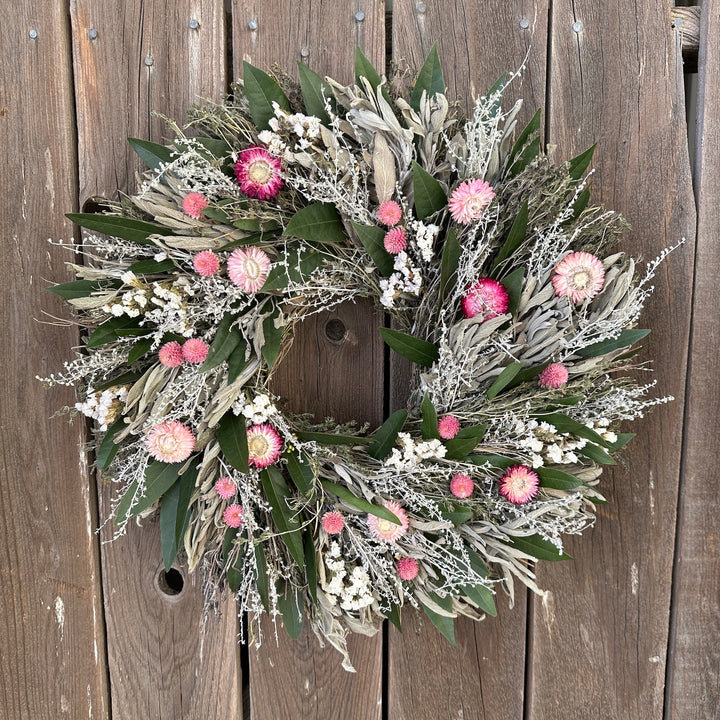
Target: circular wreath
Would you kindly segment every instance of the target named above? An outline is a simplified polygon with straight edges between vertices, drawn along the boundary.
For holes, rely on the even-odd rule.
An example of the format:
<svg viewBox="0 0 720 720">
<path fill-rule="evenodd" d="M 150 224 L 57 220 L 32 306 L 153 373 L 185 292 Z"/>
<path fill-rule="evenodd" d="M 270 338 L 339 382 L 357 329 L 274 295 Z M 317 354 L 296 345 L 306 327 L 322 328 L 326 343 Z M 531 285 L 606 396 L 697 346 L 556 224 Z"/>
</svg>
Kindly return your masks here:
<svg viewBox="0 0 720 720">
<path fill-rule="evenodd" d="M 79 279 L 49 288 L 69 301 L 89 329 L 85 351 L 48 381 L 79 386 L 77 411 L 98 421 L 97 466 L 121 488 L 112 507 L 118 536 L 130 520 L 159 512 L 164 563 L 168 569 L 180 551 L 191 571 L 201 565 L 212 602 L 228 586 L 244 612 L 279 615 L 291 636 L 299 634 L 305 617 L 316 633 L 341 651 L 347 668 L 346 630 L 372 634 L 383 617 L 398 624 L 401 605 L 418 607 L 452 641 L 454 616 L 477 618 L 495 614 L 494 596 L 500 587 L 512 598 L 515 578 L 535 590 L 534 561 L 563 559 L 562 537 L 591 525 L 601 467 L 632 437 L 618 427 L 664 399 L 647 399 L 648 388 L 627 375 L 633 345 L 649 331 L 634 329 L 659 258 L 638 278 L 634 260 L 614 248 L 625 223 L 617 213 L 588 205 L 587 172 L 593 149 L 557 166 L 540 151 L 539 111 L 521 133 L 514 133 L 520 103 L 503 111 L 504 77 L 464 115 L 459 104 L 449 102 L 435 49 L 414 80 L 403 74 L 385 82 L 359 52 L 355 85 L 343 86 L 300 65 L 300 85 L 279 72 L 272 76 L 246 63 L 232 101 L 191 109 L 188 138 L 178 127 L 172 146 L 129 140 L 150 169 L 138 194 L 108 208 L 106 213 L 68 216 L 92 232 L 83 249 L 88 264 L 71 266 Z M 393 322 L 379 331 L 391 349 L 415 363 L 409 402 L 374 432 L 289 412 L 271 390 L 271 373 L 291 343 L 298 320 L 363 296 L 373 298 Z"/>
</svg>

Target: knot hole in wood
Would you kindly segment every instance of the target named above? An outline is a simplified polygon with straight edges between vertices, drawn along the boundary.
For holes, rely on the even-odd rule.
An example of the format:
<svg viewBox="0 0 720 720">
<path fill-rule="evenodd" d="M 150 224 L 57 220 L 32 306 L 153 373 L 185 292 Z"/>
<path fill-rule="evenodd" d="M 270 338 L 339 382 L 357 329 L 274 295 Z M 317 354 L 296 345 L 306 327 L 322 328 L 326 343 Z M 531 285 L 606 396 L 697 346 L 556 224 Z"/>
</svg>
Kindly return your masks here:
<svg viewBox="0 0 720 720">
<path fill-rule="evenodd" d="M 326 337 L 332 344 L 342 344 L 347 338 L 347 329 L 344 323 L 338 318 L 332 318 L 327 321 L 324 329 Z"/>
<path fill-rule="evenodd" d="M 155 576 L 155 585 L 160 594 L 167 598 L 175 599 L 182 594 L 185 586 L 185 578 L 180 570 L 174 567 L 167 571 L 161 566 Z"/>
</svg>

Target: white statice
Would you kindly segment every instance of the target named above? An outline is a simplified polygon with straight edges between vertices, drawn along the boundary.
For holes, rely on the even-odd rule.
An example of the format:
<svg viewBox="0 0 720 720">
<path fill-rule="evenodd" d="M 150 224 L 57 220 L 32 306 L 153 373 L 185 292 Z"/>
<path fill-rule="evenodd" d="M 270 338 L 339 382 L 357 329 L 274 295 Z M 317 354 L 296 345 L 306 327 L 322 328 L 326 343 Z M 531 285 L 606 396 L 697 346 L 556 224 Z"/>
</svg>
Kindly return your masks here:
<svg viewBox="0 0 720 720">
<path fill-rule="evenodd" d="M 333 541 L 323 556 L 323 561 L 327 571 L 325 579 L 320 585 L 333 605 L 339 604 L 341 609 L 352 611 L 360 610 L 371 605 L 374 601 L 370 577 L 366 569 L 360 565 L 354 565 L 348 573 L 348 567 L 343 559 L 340 546 L 337 541 Z"/>
<path fill-rule="evenodd" d="M 268 151 L 272 155 L 280 157 L 290 164 L 296 160 L 295 153 L 307 150 L 321 135 L 319 118 L 298 113 L 289 114 L 280 107 L 277 102 L 273 102 L 274 117 L 270 119 L 268 123 L 270 130 L 263 130 L 258 135 L 258 139 L 267 146 Z"/>
<path fill-rule="evenodd" d="M 608 443 L 615 443 L 617 440 L 617 434 L 608 429 L 611 422 L 609 418 L 601 417 L 593 421 L 593 420 L 585 422 L 586 426 L 596 432 Z"/>
<path fill-rule="evenodd" d="M 115 317 L 127 316 L 133 318 L 143 316 L 142 324 L 151 323 L 158 326 L 160 336 L 169 332 L 178 333 L 189 338 L 193 333 L 193 327 L 187 318 L 185 298 L 195 293 L 188 278 L 181 277 L 172 283 L 155 281 L 146 286 L 131 272 L 123 273 L 122 280 L 130 289 L 116 295 L 112 301 L 103 306 L 103 311 Z"/>
<path fill-rule="evenodd" d="M 435 240 L 440 230 L 440 226 L 433 224 L 425 224 L 419 221 L 412 221 L 409 225 L 415 237 L 415 243 L 423 261 L 427 263 L 431 262 L 434 257 L 434 246 Z"/>
<path fill-rule="evenodd" d="M 241 411 L 243 415 L 250 423 L 255 425 L 267 422 L 272 418 L 278 414 L 278 410 L 272 402 L 271 398 L 266 394 L 260 394 L 254 397 L 252 402 L 245 404 Z"/>
<path fill-rule="evenodd" d="M 128 394 L 128 386 L 120 386 L 106 389 L 101 392 L 96 392 L 90 387 L 85 401 L 76 403 L 75 408 L 87 417 L 96 420 L 101 431 L 105 431 L 108 427 L 118 416 L 123 407 Z"/>
<path fill-rule="evenodd" d="M 526 451 L 530 454 L 533 468 L 541 467 L 549 462 L 556 464 L 574 464 L 580 462 L 575 450 L 581 450 L 587 443 L 586 439 L 577 437 L 567 433 L 560 433 L 555 426 L 549 423 L 530 420 L 526 422 L 518 421 L 515 426 L 514 431 L 516 436 L 514 441 L 517 447 Z"/>
<path fill-rule="evenodd" d="M 395 300 L 403 294 L 418 296 L 422 285 L 422 276 L 419 269 L 412 265 L 405 251 L 398 253 L 395 257 L 393 274 L 388 278 L 383 278 L 379 284 L 382 293 L 380 301 L 383 306 L 390 308 L 394 307 Z"/>
<path fill-rule="evenodd" d="M 410 469 L 418 466 L 423 460 L 438 459 L 445 457 L 447 450 L 441 441 L 436 439 L 415 441 L 410 434 L 401 432 L 397 439 L 402 449 L 394 448 L 384 463 L 386 467 L 391 467 L 400 470 Z"/>
</svg>

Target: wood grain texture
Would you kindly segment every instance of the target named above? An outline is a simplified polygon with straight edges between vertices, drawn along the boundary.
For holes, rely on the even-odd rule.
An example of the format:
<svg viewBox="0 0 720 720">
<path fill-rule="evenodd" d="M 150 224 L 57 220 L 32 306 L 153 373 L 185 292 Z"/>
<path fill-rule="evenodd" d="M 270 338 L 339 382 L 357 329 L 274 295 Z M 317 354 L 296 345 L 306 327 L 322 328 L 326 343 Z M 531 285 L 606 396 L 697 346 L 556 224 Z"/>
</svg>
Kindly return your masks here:
<svg viewBox="0 0 720 720">
<path fill-rule="evenodd" d="M 226 93 L 226 42 L 224 0 L 161 0 L 154 2 L 111 0 L 70 0 L 73 35 L 75 90 L 79 139 L 78 149 L 81 205 L 92 196 L 115 199 L 118 192 L 129 193 L 135 189 L 135 174 L 144 168 L 127 142 L 127 136 L 161 141 L 172 136 L 164 122 L 152 113 L 161 113 L 182 124 L 189 106 L 205 99 L 221 101 Z M 193 30 L 189 25 L 191 19 L 197 20 L 200 26 Z M 87 32 L 92 29 L 98 33 L 94 40 Z"/>
<path fill-rule="evenodd" d="M 134 190 L 133 174 L 140 166 L 126 140 L 129 135 L 160 142 L 171 134 L 162 121 L 150 113 L 160 112 L 182 124 L 188 106 L 204 97 L 222 101 L 225 87 L 225 19 L 223 2 L 211 0 L 147 3 L 141 1 L 105 3 L 77 0 L 71 4 L 80 171 L 80 204 L 93 194 L 109 198 Z M 230 600 L 223 605 L 223 621 L 210 620 L 201 628 L 203 601 L 199 577 L 186 578 L 183 594 L 171 597 L 159 591 L 155 583 L 161 563 L 158 523 L 146 523 L 142 529 L 133 528 L 127 537 L 102 545 L 102 558 L 113 720 L 151 716 L 169 718 L 238 717 L 241 713 L 241 684 L 235 603 Z M 112 488 L 102 484 L 100 518 L 107 517 Z M 103 541 L 112 536 L 112 527 L 103 528 Z M 189 28 L 191 18 L 199 22 L 198 30 Z M 95 40 L 87 34 L 90 28 L 98 31 Z"/>
<path fill-rule="evenodd" d="M 515 79 L 506 92 L 504 106 L 509 108 L 518 98 L 523 98 L 524 105 L 518 120 L 522 127 L 544 103 L 546 86 L 546 60 L 548 0 L 493 0 L 484 3 L 473 0 L 430 1 L 419 4 L 413 0 L 395 0 L 393 15 L 393 56 L 396 62 L 406 61 L 411 68 L 419 69 L 436 41 L 450 99 L 457 95 L 468 108 L 473 98 L 486 92 L 503 72 L 512 73 L 520 68 L 527 53 L 527 65 L 521 76 Z M 526 29 L 520 24 L 524 19 L 529 23 Z M 417 9 L 422 6 L 426 7 L 423 13 Z"/>
<path fill-rule="evenodd" d="M 658 720 L 662 717 L 680 451 L 693 262 L 694 212 L 683 112 L 681 49 L 669 22 L 670 3 L 659 1 L 631 4 L 619 1 L 556 0 L 553 4 L 550 82 L 550 142 L 557 145 L 559 162 L 597 142 L 593 198 L 624 214 L 634 228 L 624 240 L 628 252 L 650 259 L 685 235 L 689 242 L 662 265 L 655 280 L 656 290 L 640 322 L 653 330 L 640 359 L 654 358 L 654 378 L 658 383 L 658 393 L 675 395 L 676 400 L 633 424 L 637 435 L 616 472 L 604 474 L 600 487 L 609 503 L 601 507 L 596 528 L 567 544 L 574 561 L 538 566 L 538 584 L 549 591 L 544 600 L 534 599 L 529 690 L 529 719 L 630 718 Z M 573 29 L 574 23 L 583 24 L 579 33 Z"/>
<path fill-rule="evenodd" d="M 351 637 L 349 644 L 351 658 L 359 672 L 350 675 L 341 668 L 339 654 L 329 646 L 322 650 L 307 627 L 298 641 L 291 641 L 280 627 L 276 645 L 273 625 L 266 616 L 261 623 L 265 639 L 259 651 L 250 651 L 250 698 L 252 720 L 303 717 L 322 719 L 380 718 L 382 697 L 382 637 Z M 276 64 L 297 78 L 296 61 L 302 60 L 319 74 L 329 74 L 341 81 L 349 82 L 353 79 L 354 48 L 357 44 L 376 67 L 383 68 L 385 47 L 383 2 L 349 2 L 272 0 L 261 2 L 235 0 L 233 7 L 233 65 L 236 77 L 241 77 L 243 59 L 263 69 Z M 382 320 L 373 313 L 371 303 L 345 304 L 333 311 L 308 318 L 298 328 L 292 350 L 275 375 L 273 388 L 297 411 L 315 412 L 319 420 L 330 414 L 340 421 L 352 419 L 377 425 L 382 421 L 383 385 L 383 348 L 377 329 Z M 365 18 L 358 23 L 354 13 L 362 9 Z M 257 21 L 257 30 L 248 29 L 249 20 Z"/>
<path fill-rule="evenodd" d="M 403 633 L 390 629 L 388 697 L 390 718 L 394 720 L 454 717 L 479 719 L 521 718 L 523 713 L 526 617 L 526 594 L 518 587 L 515 605 L 511 610 L 505 597 L 498 598 L 499 616 L 477 623 L 464 618 L 456 621 L 457 649 L 450 646 L 425 617 L 409 609 L 403 613 Z M 525 101 L 519 123 L 527 122 L 538 107 L 544 106 L 547 2 L 474 3 L 457 0 L 452 3 L 425 2 L 425 13 L 419 13 L 415 2 L 400 0 L 395 3 L 393 23 L 393 55 L 395 59 L 406 58 L 411 66 L 419 67 L 436 39 L 445 78 L 450 90 L 469 100 L 471 93 L 485 92 L 502 73 L 519 67 L 529 49 L 527 72 L 508 88 L 506 108 L 521 95 Z M 404 407 L 408 390 L 407 363 L 391 355 L 392 370 L 391 407 Z M 524 18 L 529 21 L 529 29 L 523 29 L 519 23 Z"/>
<path fill-rule="evenodd" d="M 73 259 L 72 252 L 48 245 L 47 238 L 70 240 L 73 228 L 62 215 L 74 207 L 77 182 L 69 35 L 63 4 L 54 0 L 40 0 L 31 6 L 19 3 L 4 8 L 0 34 L 3 52 L 0 74 L 0 130 L 3 140 L 0 174 L 4 193 L 0 209 L 0 235 L 4 251 L 3 274 L 0 283 L 0 322 L 5 338 L 0 351 L 0 670 L 0 717 L 10 720 L 33 720 L 37 718 L 108 718 L 105 650 L 97 540 L 92 531 L 96 523 L 91 479 L 79 447 L 84 440 L 84 423 L 51 417 L 56 410 L 74 403 L 73 391 L 60 386 L 48 391 L 36 378 L 59 370 L 78 341 L 77 330 L 52 319 L 66 316 L 59 298 L 43 290 L 50 282 L 70 279 L 62 263 Z"/>
<path fill-rule="evenodd" d="M 264 70 L 276 64 L 297 79 L 296 62 L 301 61 L 320 74 L 330 74 L 336 81 L 349 83 L 353 80 L 355 47 L 359 47 L 377 68 L 383 69 L 385 58 L 385 31 L 384 2 L 378 0 L 233 0 L 233 65 L 235 77 L 242 77 L 242 61 L 247 61 Z M 359 11 L 364 12 L 363 21 L 358 21 L 354 15 Z M 257 24 L 257 30 L 251 30 L 248 24 L 254 20 Z"/>
<path fill-rule="evenodd" d="M 704 3 L 699 64 L 700 83 L 698 129 L 699 142 L 696 161 L 698 209 L 698 222 L 691 336 L 686 404 L 684 453 L 681 476 L 676 565 L 673 589 L 673 611 L 667 678 L 667 720 L 709 720 L 720 716 L 720 648 L 717 642 L 720 632 L 720 504 L 717 491 L 720 475 L 714 462 L 708 462 L 709 450 L 717 447 L 715 430 L 720 412 L 720 396 L 717 379 L 720 368 L 720 335 L 714 306 L 715 285 L 720 274 L 720 248 L 717 241 L 720 231 L 720 78 L 718 72 L 720 49 L 717 40 L 720 29 L 720 7 L 712 3 Z"/>
</svg>

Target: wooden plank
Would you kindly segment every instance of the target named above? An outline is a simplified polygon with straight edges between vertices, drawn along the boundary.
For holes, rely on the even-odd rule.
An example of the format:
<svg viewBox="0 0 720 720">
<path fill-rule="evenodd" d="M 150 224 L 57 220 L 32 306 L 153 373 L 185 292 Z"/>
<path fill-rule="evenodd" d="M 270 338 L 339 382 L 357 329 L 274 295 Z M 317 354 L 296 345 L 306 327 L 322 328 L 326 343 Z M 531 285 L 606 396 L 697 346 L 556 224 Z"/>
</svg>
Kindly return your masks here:
<svg viewBox="0 0 720 720">
<path fill-rule="evenodd" d="M 281 717 L 344 718 L 380 718 L 382 693 L 382 635 L 371 637 L 351 636 L 348 647 L 358 674 L 348 674 L 341 668 L 339 654 L 329 646 L 322 650 L 307 627 L 299 640 L 291 641 L 279 627 L 276 645 L 272 623 L 265 617 L 262 624 L 265 639 L 260 649 L 250 651 L 250 695 L 252 720 Z M 276 374 L 274 388 L 296 410 L 313 411 L 320 420 L 330 414 L 340 421 L 352 419 L 378 424 L 382 419 L 383 351 L 377 328 L 381 323 L 370 303 L 344 304 L 333 311 L 308 318 L 299 326 L 291 353 Z M 357 44 L 377 67 L 384 68 L 384 12 L 383 2 L 297 2 L 274 0 L 261 3 L 237 0 L 233 4 L 234 65 L 236 78 L 241 76 L 243 59 L 264 69 L 276 63 L 297 78 L 296 61 L 301 59 L 316 71 L 348 83 L 353 79 L 354 48 Z M 362 9 L 364 16 L 360 22 L 354 14 Z M 258 24 L 255 31 L 248 27 L 250 20 Z"/>
<path fill-rule="evenodd" d="M 720 182 L 720 77 L 717 71 L 720 55 L 717 39 L 720 32 L 720 9 L 717 4 L 705 3 L 703 9 L 699 65 L 700 90 L 697 135 L 699 142 L 696 163 L 698 199 L 698 221 L 688 386 L 681 479 L 670 652 L 668 660 L 666 717 L 670 720 L 708 720 L 720 716 L 720 692 L 718 681 L 720 650 L 716 639 L 720 636 L 720 502 L 717 491 L 720 475 L 716 464 L 708 461 L 708 450 L 717 446 L 715 430 L 720 407 L 717 378 L 720 371 L 720 338 L 714 306 L 714 287 L 720 272 L 720 251 L 717 240 L 720 230 L 720 204 L 717 199 Z"/>
<path fill-rule="evenodd" d="M 538 584 L 549 591 L 544 601 L 534 600 L 529 677 L 529 719 L 623 718 L 656 719 L 662 717 L 680 451 L 691 294 L 695 213 L 686 145 L 680 42 L 675 40 L 669 17 L 670 3 L 659 0 L 634 4 L 612 0 L 600 4 L 589 0 L 556 0 L 552 5 L 549 142 L 558 145 L 558 160 L 568 158 L 597 141 L 593 198 L 625 214 L 634 229 L 624 239 L 628 252 L 650 259 L 685 235 L 689 243 L 663 263 L 654 282 L 656 289 L 641 322 L 654 330 L 640 359 L 653 359 L 659 392 L 677 398 L 632 426 L 638 435 L 625 456 L 623 466 L 603 476 L 600 489 L 610 501 L 600 512 L 596 529 L 567 545 L 573 562 L 539 565 Z"/>
<path fill-rule="evenodd" d="M 518 587 L 515 607 L 510 609 L 506 598 L 498 598 L 498 617 L 477 623 L 465 618 L 456 621 L 457 648 L 453 648 L 441 637 L 424 616 L 409 609 L 403 613 L 403 634 L 391 627 L 389 637 L 389 716 L 396 719 L 455 717 L 489 720 L 496 718 L 521 718 L 523 711 L 526 617 L 526 594 Z M 436 39 L 445 78 L 451 90 L 468 102 L 471 95 L 486 91 L 502 72 L 515 70 L 520 66 L 532 42 L 526 73 L 508 89 L 506 108 L 519 97 L 525 98 L 519 122 L 522 126 L 544 102 L 547 3 L 523 1 L 485 4 L 460 1 L 446 4 L 425 3 L 425 12 L 419 12 L 419 4 L 407 0 L 397 0 L 394 7 L 393 26 L 393 54 L 396 59 L 406 58 L 412 67 L 419 67 Z M 409 384 L 406 364 L 391 357 L 393 366 L 391 403 L 393 407 L 404 406 Z"/>
<path fill-rule="evenodd" d="M 0 233 L 5 251 L 3 277 L 0 287 L 0 323 L 6 338 L 0 349 L 0 603 L 0 675 L 0 717 L 27 720 L 44 717 L 108 718 L 105 646 L 97 542 L 92 530 L 96 523 L 92 485 L 80 446 L 84 439 L 84 423 L 69 424 L 65 418 L 50 418 L 55 411 L 74 402 L 73 392 L 60 386 L 48 391 L 35 378 L 58 371 L 78 341 L 77 330 L 52 318 L 66 316 L 59 298 L 44 291 L 49 282 L 69 279 L 63 265 L 73 254 L 48 244 L 47 238 L 70 240 L 73 230 L 62 214 L 74 207 L 77 180 L 69 35 L 63 2 L 39 0 L 31 5 L 19 3 L 4 8 L 0 36 L 4 57 L 0 74 L 0 125 L 3 141 L 0 175 L 3 179 L 3 201 L 0 205 Z"/>
<path fill-rule="evenodd" d="M 133 174 L 140 166 L 126 141 L 128 135 L 160 141 L 172 134 L 152 112 L 162 112 L 182 124 L 188 105 L 204 98 L 223 100 L 225 87 L 225 10 L 221 0 L 185 0 L 152 3 L 73 0 L 71 7 L 78 120 L 81 206 L 92 194 L 110 198 L 134 189 Z M 158 523 L 146 523 L 142 529 L 132 528 L 127 537 L 102 545 L 103 580 L 114 720 L 149 716 L 166 718 L 237 717 L 241 711 L 241 679 L 235 605 L 231 599 L 224 604 L 222 621 L 209 620 L 201 627 L 203 601 L 199 577 L 186 579 L 180 595 L 167 595 L 158 585 L 161 560 Z M 101 494 L 101 518 L 107 515 L 112 489 L 104 484 Z M 108 541 L 113 527 L 104 527 L 101 538 Z M 200 25 L 195 30 L 189 26 L 193 18 Z"/>
<path fill-rule="evenodd" d="M 186 0 L 145 3 L 139 0 L 102 2 L 98 0 L 71 0 L 79 152 L 80 204 L 94 196 L 114 198 L 117 192 L 130 193 L 135 189 L 135 174 L 145 168 L 127 143 L 127 137 L 150 138 L 157 142 L 172 136 L 164 121 L 152 113 L 161 113 L 183 124 L 188 106 L 206 99 L 221 101 L 226 93 L 226 40 L 224 0 Z M 198 21 L 198 28 L 190 27 L 190 20 Z"/>
</svg>

